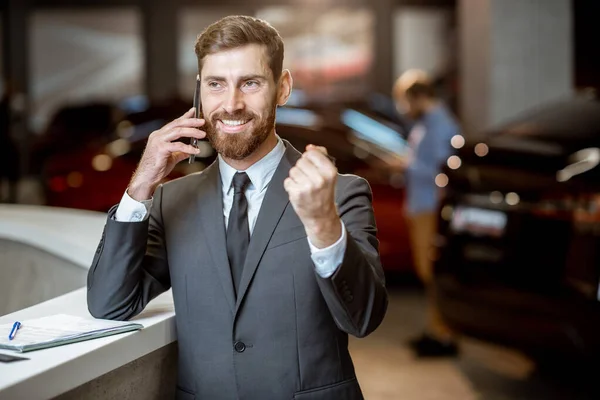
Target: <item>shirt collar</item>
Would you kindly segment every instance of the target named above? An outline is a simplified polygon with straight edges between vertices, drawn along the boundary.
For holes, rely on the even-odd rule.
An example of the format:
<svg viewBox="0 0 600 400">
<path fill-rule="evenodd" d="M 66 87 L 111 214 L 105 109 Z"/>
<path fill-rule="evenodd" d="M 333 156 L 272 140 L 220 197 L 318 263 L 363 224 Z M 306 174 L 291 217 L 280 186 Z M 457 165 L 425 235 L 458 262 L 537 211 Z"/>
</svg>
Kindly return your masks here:
<svg viewBox="0 0 600 400">
<path fill-rule="evenodd" d="M 219 167 L 223 188 L 227 188 L 226 193 L 228 193 L 231 188 L 233 177 L 236 172 L 246 172 L 250 178 L 251 184 L 250 188 L 255 188 L 258 192 L 262 192 L 268 185 L 276 169 L 284 155 L 285 151 L 285 146 L 279 136 L 277 136 L 277 144 L 268 154 L 244 171 L 238 171 L 225 162 L 220 154 L 218 157 Z"/>
</svg>

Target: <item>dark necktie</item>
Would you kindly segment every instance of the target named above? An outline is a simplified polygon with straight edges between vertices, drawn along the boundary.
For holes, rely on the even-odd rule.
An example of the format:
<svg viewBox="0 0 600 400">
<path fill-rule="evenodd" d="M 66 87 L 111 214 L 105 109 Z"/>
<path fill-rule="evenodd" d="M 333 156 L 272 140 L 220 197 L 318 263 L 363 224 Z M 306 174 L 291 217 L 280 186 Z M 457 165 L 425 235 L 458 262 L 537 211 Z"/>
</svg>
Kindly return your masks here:
<svg viewBox="0 0 600 400">
<path fill-rule="evenodd" d="M 236 295 L 238 291 L 250 238 L 247 210 L 247 201 L 244 192 L 250 182 L 248 175 L 244 172 L 237 172 L 233 178 L 234 197 L 231 210 L 229 216 L 226 241 L 228 257 L 235 289 Z"/>
</svg>

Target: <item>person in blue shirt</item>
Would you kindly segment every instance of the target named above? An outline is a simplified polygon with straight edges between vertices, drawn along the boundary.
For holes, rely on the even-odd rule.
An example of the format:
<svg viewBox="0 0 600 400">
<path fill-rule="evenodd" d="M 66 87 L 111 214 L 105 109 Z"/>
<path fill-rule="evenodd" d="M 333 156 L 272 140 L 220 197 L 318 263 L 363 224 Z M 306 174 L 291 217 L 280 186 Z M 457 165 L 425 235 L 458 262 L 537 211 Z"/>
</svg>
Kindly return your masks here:
<svg viewBox="0 0 600 400">
<path fill-rule="evenodd" d="M 455 336 L 442 319 L 434 301 L 433 270 L 434 241 L 437 225 L 440 189 L 436 184 L 436 178 L 452 153 L 451 138 L 459 133 L 459 127 L 454 117 L 436 94 L 433 85 L 423 76 L 419 76 L 409 83 L 401 76 L 396 83 L 393 93 L 399 111 L 415 123 L 408 136 L 409 150 L 408 155 L 403 159 L 401 167 L 405 171 L 406 189 L 405 213 L 407 218 L 412 252 L 417 273 L 426 290 L 428 309 L 427 324 L 424 334 L 409 342 L 418 356 L 455 356 L 458 352 Z"/>
</svg>

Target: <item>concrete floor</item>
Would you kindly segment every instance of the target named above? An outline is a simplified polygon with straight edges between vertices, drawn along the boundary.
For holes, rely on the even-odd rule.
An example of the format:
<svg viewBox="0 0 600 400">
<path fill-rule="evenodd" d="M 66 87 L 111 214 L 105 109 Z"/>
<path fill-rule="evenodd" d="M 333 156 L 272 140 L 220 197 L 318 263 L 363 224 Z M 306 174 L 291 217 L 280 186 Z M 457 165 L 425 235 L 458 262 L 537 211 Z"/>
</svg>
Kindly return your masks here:
<svg viewBox="0 0 600 400">
<path fill-rule="evenodd" d="M 364 339 L 351 338 L 350 347 L 358 378 L 366 399 L 371 400 L 519 400 L 600 399 L 600 392 L 591 393 L 593 382 L 567 381 L 563 375 L 542 376 L 533 361 L 517 351 L 468 338 L 462 338 L 460 342 L 461 350 L 460 357 L 453 359 L 436 359 L 424 360 L 416 359 L 405 343 L 410 338 L 419 334 L 424 322 L 425 301 L 421 291 L 411 288 L 394 288 L 390 291 L 390 305 L 385 319 L 376 332 Z"/>
</svg>

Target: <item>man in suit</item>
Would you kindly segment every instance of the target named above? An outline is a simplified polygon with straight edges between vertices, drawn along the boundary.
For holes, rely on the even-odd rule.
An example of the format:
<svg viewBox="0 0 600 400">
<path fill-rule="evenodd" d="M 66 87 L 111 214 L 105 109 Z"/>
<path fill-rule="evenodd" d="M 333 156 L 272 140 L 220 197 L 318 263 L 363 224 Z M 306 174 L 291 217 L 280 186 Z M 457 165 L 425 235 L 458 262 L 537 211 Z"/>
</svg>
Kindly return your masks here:
<svg viewBox="0 0 600 400">
<path fill-rule="evenodd" d="M 177 395 L 179 399 L 362 399 L 348 347 L 348 334 L 363 338 L 379 326 L 388 307 L 383 272 L 379 259 L 370 188 L 364 178 L 339 174 L 323 148 L 310 145 L 302 154 L 275 133 L 275 109 L 286 102 L 293 86 L 290 72 L 283 69 L 283 43 L 277 31 L 263 21 L 251 17 L 235 16 L 225 18 L 208 27 L 197 40 L 203 119 L 195 119 L 193 109 L 151 135 L 139 165 L 119 205 L 110 210 L 105 229 L 88 277 L 88 309 L 97 318 L 127 319 L 137 314 L 156 296 L 172 287 L 178 332 L 179 358 Z M 205 138 L 203 130 L 220 157 L 203 172 L 160 184 L 176 164 L 199 150 L 176 139 Z"/>
</svg>

